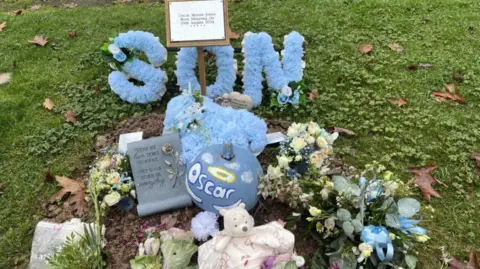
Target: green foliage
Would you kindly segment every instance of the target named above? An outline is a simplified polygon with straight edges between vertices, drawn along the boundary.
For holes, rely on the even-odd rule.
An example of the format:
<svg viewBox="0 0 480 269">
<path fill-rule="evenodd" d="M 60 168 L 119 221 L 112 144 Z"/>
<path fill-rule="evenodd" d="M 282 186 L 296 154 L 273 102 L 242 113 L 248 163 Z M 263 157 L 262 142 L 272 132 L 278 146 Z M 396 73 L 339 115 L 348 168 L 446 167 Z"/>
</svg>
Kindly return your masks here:
<svg viewBox="0 0 480 269">
<path fill-rule="evenodd" d="M 28 135 L 29 152 L 35 155 L 56 154 L 66 149 L 68 144 L 75 138 L 79 130 L 88 132 L 92 137 L 96 135 L 98 131 L 108 127 L 112 127 L 114 123 L 128 115 L 140 115 L 152 111 L 152 104 L 142 105 L 129 104 L 122 101 L 106 86 L 99 87 L 94 85 L 101 85 L 106 82 L 98 80 L 98 84 L 89 83 L 73 85 L 66 84 L 57 87 L 56 96 L 69 100 L 68 103 L 62 105 L 52 110 L 56 113 L 63 116 L 67 110 L 72 110 L 77 120 L 73 125 L 69 123 L 65 123 L 58 128 L 42 128 L 29 137 Z"/>
<path fill-rule="evenodd" d="M 72 233 L 61 246 L 61 250 L 56 252 L 51 256 L 47 258 L 48 263 L 48 268 L 55 269 L 63 269 L 67 268 L 76 269 L 86 269 L 101 268 L 103 261 L 101 256 L 99 257 L 96 252 L 95 246 L 92 246 L 87 238 L 92 235 L 85 234 L 85 236 L 76 235 Z"/>
</svg>

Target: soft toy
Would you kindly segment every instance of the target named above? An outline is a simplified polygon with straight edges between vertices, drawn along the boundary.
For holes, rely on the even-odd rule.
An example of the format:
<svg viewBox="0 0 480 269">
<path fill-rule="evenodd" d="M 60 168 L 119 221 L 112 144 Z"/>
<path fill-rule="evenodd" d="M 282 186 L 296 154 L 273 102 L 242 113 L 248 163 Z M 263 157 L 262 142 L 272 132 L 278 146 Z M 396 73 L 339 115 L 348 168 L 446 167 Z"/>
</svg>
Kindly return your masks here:
<svg viewBox="0 0 480 269">
<path fill-rule="evenodd" d="M 180 133 L 183 153 L 182 156 L 185 163 L 189 163 L 204 147 L 216 144 L 224 144 L 229 142 L 249 150 L 254 153 L 263 151 L 267 143 L 266 135 L 267 131 L 267 127 L 265 122 L 253 114 L 245 110 L 238 110 L 228 107 L 223 107 L 217 104 L 207 97 L 195 97 L 190 93 L 186 93 L 171 99 L 168 104 L 164 124 L 164 134 L 177 131 Z"/>
<path fill-rule="evenodd" d="M 231 269 L 242 268 L 249 269 L 272 268 L 284 269 L 290 267 L 294 264 L 296 268 L 304 265 L 303 258 L 294 254 L 294 235 L 283 227 L 279 222 L 272 222 L 263 226 L 254 227 L 254 218 L 245 210 L 245 206 L 242 202 L 239 206 L 229 209 L 223 209 L 219 212 L 224 218 L 224 230 L 220 232 L 212 239 L 208 241 L 199 248 L 199 255 L 198 259 L 199 269 Z"/>
</svg>

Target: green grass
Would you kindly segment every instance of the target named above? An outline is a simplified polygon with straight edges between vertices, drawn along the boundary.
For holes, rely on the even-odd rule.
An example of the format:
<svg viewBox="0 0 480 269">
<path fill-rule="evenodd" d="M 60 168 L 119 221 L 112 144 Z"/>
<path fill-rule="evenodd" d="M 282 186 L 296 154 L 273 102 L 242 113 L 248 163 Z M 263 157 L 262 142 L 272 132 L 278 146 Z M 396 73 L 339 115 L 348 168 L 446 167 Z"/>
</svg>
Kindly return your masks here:
<svg viewBox="0 0 480 269">
<path fill-rule="evenodd" d="M 307 41 L 305 58 L 307 62 L 305 78 L 309 85 L 319 89 L 320 97 L 314 104 L 295 111 L 289 110 L 282 114 L 270 112 L 265 106 L 257 112 L 274 118 L 316 120 L 323 124 L 349 128 L 357 133 L 358 137 L 341 139 L 336 153 L 352 165 L 359 167 L 376 159 L 408 180 L 407 168 L 432 163 L 439 165 L 434 175 L 449 187 L 439 187 L 443 199 L 433 199 L 430 203 L 436 211 L 425 217 L 424 223 L 433 238 L 421 255 L 422 268 L 439 268 L 436 258 L 440 255 L 439 247 L 444 246 L 451 253 L 465 258 L 468 248 L 480 249 L 480 223 L 476 214 L 480 208 L 476 190 L 479 186 L 475 163 L 468 158 L 472 152 L 480 151 L 480 117 L 478 113 L 480 106 L 480 57 L 476 49 L 480 47 L 480 2 L 464 0 L 339 1 L 313 0 L 245 0 L 230 5 L 230 23 L 233 30 L 241 33 L 263 31 L 270 33 L 279 47 L 284 35 L 295 29 L 305 36 Z M 0 87 L 0 182 L 7 182 L 0 200 L 0 269 L 27 263 L 34 226 L 44 216 L 40 204 L 54 192 L 54 186 L 42 183 L 42 174 L 45 168 L 58 175 L 75 176 L 89 165 L 88 155 L 92 146 L 91 134 L 110 126 L 116 121 L 128 115 L 150 111 L 151 107 L 124 104 L 109 91 L 106 82 L 109 67 L 102 63 L 97 52 L 111 30 L 122 31 L 138 29 L 156 33 L 165 45 L 163 5 L 151 7 L 138 4 L 126 6 L 92 7 L 59 10 L 46 8 L 36 12 L 25 12 L 20 17 L 0 13 L 0 23 L 7 20 L 7 27 L 0 34 L 0 72 L 14 72 L 11 84 Z M 430 96 L 430 92 L 452 81 L 453 72 L 462 72 L 466 81 L 458 85 L 468 104 L 437 103 Z M 64 128 L 62 113 L 71 107 L 79 116 L 81 123 L 73 128 Z M 26 41 L 39 34 L 46 36 L 50 43 L 44 48 L 35 47 Z M 389 103 L 388 98 L 407 97 L 409 106 L 400 110 Z M 42 108 L 43 99 L 51 97 L 59 107 L 53 113 Z M 357 50 L 360 43 L 372 43 L 375 49 L 371 55 L 363 55 Z M 407 65 L 431 62 L 433 68 L 408 71 Z M 405 53 L 392 52 L 387 46 L 395 41 L 405 47 Z M 172 74 L 174 54 L 163 68 Z M 34 156 L 30 152 L 54 151 L 60 147 L 60 152 Z M 19 1 L 10 1 L 2 9 L 18 7 Z M 73 143 L 61 140 L 64 135 L 75 137 Z M 69 38 L 67 32 L 77 30 L 78 38 Z M 91 94 L 95 87 L 103 89 L 100 93 Z M 56 135 L 46 131 L 56 129 Z"/>
</svg>

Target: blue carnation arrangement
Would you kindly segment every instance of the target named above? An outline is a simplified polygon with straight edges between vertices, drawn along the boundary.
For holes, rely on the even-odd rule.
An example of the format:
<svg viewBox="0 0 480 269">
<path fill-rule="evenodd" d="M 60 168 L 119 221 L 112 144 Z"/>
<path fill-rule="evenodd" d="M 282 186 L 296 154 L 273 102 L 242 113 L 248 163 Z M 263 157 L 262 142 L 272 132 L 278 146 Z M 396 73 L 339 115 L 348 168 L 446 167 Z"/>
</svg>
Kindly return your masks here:
<svg viewBox="0 0 480 269">
<path fill-rule="evenodd" d="M 305 98 L 300 98 L 305 92 L 305 87 L 302 81 L 305 62 L 302 60 L 304 52 L 303 47 L 304 37 L 297 32 L 293 32 L 284 37 L 284 50 L 281 51 L 282 61 L 273 46 L 271 37 L 266 33 L 246 33 L 242 44 L 245 55 L 245 64 L 243 78 L 245 93 L 251 97 L 255 106 L 259 106 L 262 101 L 262 70 L 266 73 L 266 77 L 268 85 L 272 90 L 271 106 L 276 106 L 281 107 L 287 104 L 297 105 Z"/>
<path fill-rule="evenodd" d="M 210 46 L 205 48 L 207 51 L 216 55 L 216 65 L 218 69 L 218 74 L 215 83 L 212 85 L 207 86 L 207 96 L 213 98 L 221 96 L 225 93 L 229 93 L 233 91 L 233 87 L 236 79 L 237 63 L 234 57 L 234 49 L 230 46 Z M 176 64 L 177 68 L 176 73 L 178 83 L 181 89 L 187 89 L 190 84 L 193 89 L 201 89 L 195 73 L 195 69 L 198 55 L 197 52 L 197 48 L 190 47 L 188 48 L 182 48 L 177 55 L 177 60 Z"/>
<path fill-rule="evenodd" d="M 122 100 L 132 103 L 139 103 L 144 104 L 159 100 L 166 91 L 165 83 L 167 82 L 167 76 L 165 72 L 157 67 L 161 66 L 167 59 L 167 51 L 153 34 L 141 31 L 131 31 L 121 34 L 114 38 L 109 38 L 110 42 L 103 45 L 101 49 L 102 53 L 112 68 L 116 70 L 110 74 L 108 80 L 111 87 L 114 92 L 119 95 Z M 135 56 L 140 52 L 144 52 L 150 64 L 140 60 Z M 128 80 L 132 78 L 142 82 L 144 86 L 138 86 Z"/>
<path fill-rule="evenodd" d="M 229 142 L 249 150 L 254 153 L 263 151 L 267 143 L 266 137 L 267 127 L 264 121 L 253 114 L 245 110 L 238 110 L 228 107 L 223 107 L 217 104 L 207 97 L 202 98 L 202 104 L 191 94 L 185 93 L 174 98 L 168 103 L 166 113 L 164 124 L 164 134 L 177 131 L 180 135 L 182 144 L 184 162 L 188 164 L 204 147 L 215 144 L 223 144 Z"/>
</svg>

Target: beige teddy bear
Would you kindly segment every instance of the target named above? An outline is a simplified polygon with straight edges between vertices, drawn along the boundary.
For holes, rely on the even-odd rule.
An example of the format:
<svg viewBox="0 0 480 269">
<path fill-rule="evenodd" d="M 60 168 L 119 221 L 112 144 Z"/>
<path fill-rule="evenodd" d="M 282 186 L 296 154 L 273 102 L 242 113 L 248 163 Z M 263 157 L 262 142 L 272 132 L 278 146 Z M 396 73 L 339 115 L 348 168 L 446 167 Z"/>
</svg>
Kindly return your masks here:
<svg viewBox="0 0 480 269">
<path fill-rule="evenodd" d="M 292 261 L 298 267 L 303 266 L 303 261 L 297 262 L 297 258 L 304 259 L 294 254 L 294 235 L 283 227 L 283 225 L 275 221 L 258 227 L 254 227 L 254 219 L 245 209 L 245 203 L 230 209 L 224 209 L 220 210 L 220 214 L 224 217 L 224 230 L 216 234 L 213 239 L 200 246 L 198 262 L 200 269 L 234 269 L 238 268 L 251 269 L 259 269 L 266 260 L 272 258 L 280 263 L 283 261 Z M 274 268 L 287 268 L 283 266 Z"/>
</svg>

